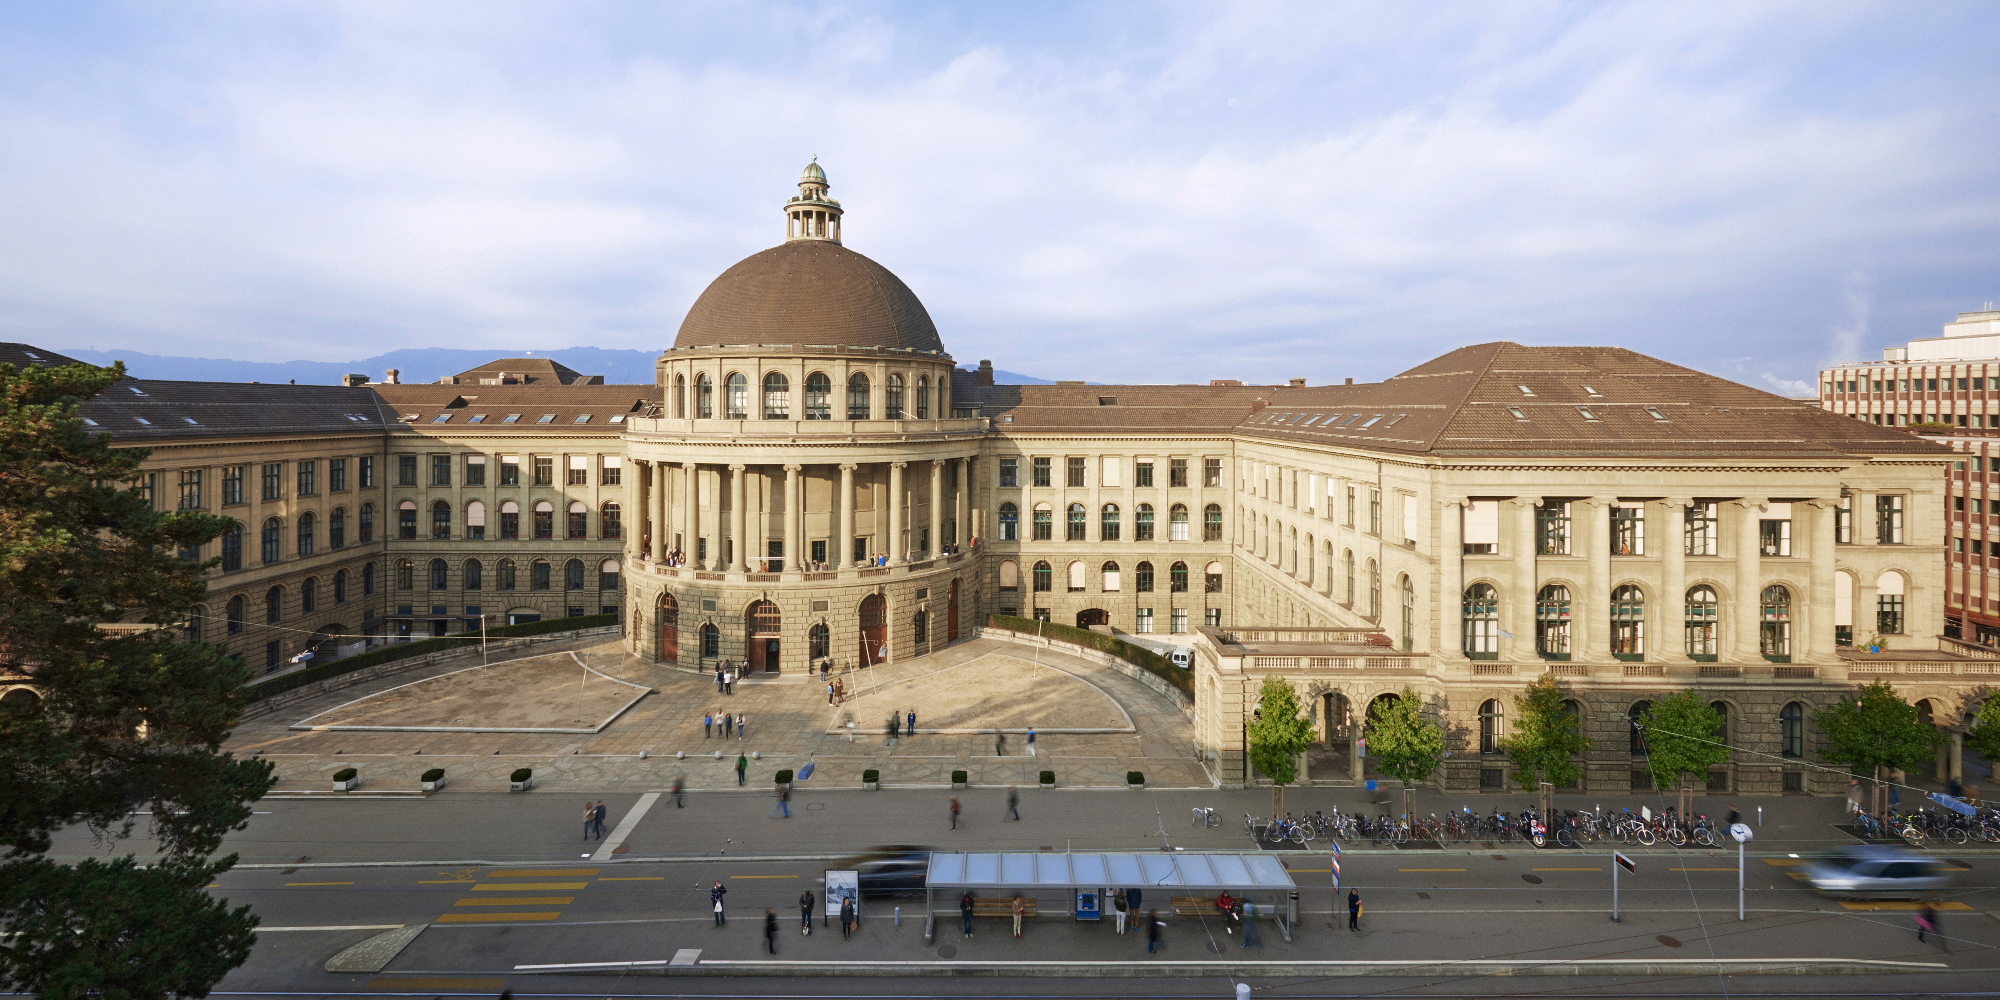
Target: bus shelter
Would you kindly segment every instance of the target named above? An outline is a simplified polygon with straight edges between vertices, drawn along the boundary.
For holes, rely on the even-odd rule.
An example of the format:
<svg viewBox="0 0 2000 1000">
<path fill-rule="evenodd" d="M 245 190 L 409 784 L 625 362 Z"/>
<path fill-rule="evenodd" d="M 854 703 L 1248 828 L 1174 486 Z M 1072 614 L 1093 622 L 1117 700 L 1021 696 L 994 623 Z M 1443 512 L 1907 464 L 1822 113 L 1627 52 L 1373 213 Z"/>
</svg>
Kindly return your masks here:
<svg viewBox="0 0 2000 1000">
<path fill-rule="evenodd" d="M 1142 890 L 1140 909 L 1171 911 L 1174 897 L 1214 898 L 1225 890 L 1268 913 L 1285 915 L 1287 926 L 1296 921 L 1296 883 L 1279 858 L 1268 854 L 1199 853 L 982 853 L 932 852 L 925 886 L 927 915 L 936 914 L 940 898 L 946 904 L 943 913 L 956 914 L 959 899 L 969 890 L 976 897 L 1011 897 L 1017 894 L 1034 900 L 1038 914 L 1068 915 L 1090 921 L 1109 909 L 1108 896 L 1115 889 Z"/>
</svg>

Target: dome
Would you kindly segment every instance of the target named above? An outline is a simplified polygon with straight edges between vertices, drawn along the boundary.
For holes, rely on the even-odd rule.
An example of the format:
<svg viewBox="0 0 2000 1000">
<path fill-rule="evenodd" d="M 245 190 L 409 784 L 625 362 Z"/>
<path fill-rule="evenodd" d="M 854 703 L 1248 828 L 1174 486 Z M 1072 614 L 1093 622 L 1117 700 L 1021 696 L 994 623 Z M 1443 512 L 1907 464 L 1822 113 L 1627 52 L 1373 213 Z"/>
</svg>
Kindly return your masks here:
<svg viewBox="0 0 2000 1000">
<path fill-rule="evenodd" d="M 801 182 L 809 182 L 814 181 L 822 183 L 826 183 L 826 176 L 822 168 L 816 163 L 816 155 L 802 173 Z"/>
<path fill-rule="evenodd" d="M 679 348 L 732 344 L 795 344 L 902 348 L 943 353 L 943 346 L 931 318 L 915 294 L 887 268 L 830 240 L 799 239 L 756 253 L 726 270 L 707 287 L 688 312 L 673 346 Z"/>
</svg>

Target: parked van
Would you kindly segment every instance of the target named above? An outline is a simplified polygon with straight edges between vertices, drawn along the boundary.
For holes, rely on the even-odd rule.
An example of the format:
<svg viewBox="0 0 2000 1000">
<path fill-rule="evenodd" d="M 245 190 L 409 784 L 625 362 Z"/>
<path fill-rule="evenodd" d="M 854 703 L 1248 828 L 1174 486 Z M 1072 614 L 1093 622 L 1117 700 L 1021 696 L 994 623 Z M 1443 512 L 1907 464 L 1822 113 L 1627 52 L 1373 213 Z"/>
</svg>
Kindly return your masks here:
<svg viewBox="0 0 2000 1000">
<path fill-rule="evenodd" d="M 1176 648 L 1169 655 L 1169 659 L 1174 665 L 1186 669 L 1192 669 L 1192 656 L 1189 650 L 1182 648 Z"/>
</svg>

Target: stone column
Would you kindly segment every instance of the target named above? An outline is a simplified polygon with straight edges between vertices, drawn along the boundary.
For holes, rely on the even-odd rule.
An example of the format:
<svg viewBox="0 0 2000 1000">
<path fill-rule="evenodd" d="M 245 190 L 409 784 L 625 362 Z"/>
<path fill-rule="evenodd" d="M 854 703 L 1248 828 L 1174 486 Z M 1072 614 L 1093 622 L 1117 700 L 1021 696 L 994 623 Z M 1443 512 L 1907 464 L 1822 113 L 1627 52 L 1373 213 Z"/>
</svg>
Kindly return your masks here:
<svg viewBox="0 0 2000 1000">
<path fill-rule="evenodd" d="M 628 540 L 631 544 L 626 548 L 634 554 L 630 557 L 648 561 L 651 557 L 651 544 L 649 540 L 656 534 L 652 526 L 652 463 L 635 460 L 630 463 L 629 475 L 633 478 L 631 495 L 633 502 L 629 522 L 626 526 Z"/>
<path fill-rule="evenodd" d="M 746 571 L 746 550 L 747 533 L 745 464 L 730 464 L 729 468 L 732 506 L 729 528 L 727 572 L 742 573 Z"/>
<path fill-rule="evenodd" d="M 803 538 L 803 518 L 801 484 L 802 464 L 788 464 L 784 466 L 786 478 L 783 500 L 785 510 L 783 534 L 783 548 L 785 565 L 792 572 L 801 572 L 809 555 L 809 546 Z"/>
<path fill-rule="evenodd" d="M 1963 780 L 1963 754 L 1965 733 L 1962 727 L 1954 727 L 1949 731 L 1950 738 L 1946 776 L 1947 780 Z"/>
<path fill-rule="evenodd" d="M 942 552 L 943 496 L 943 472 L 945 460 L 933 459 L 930 463 L 930 482 L 929 513 L 930 543 L 927 554 L 934 558 Z"/>
<path fill-rule="evenodd" d="M 664 564 L 667 555 L 672 549 L 672 534 L 670 521 L 671 503 L 671 487 L 667 463 L 657 462 L 651 463 L 652 476 L 648 501 L 649 512 L 652 519 L 653 553 L 652 557 L 657 564 Z"/>
<path fill-rule="evenodd" d="M 1793 632 L 1794 662 L 1813 663 L 1825 658 L 1830 663 L 1834 655 L 1834 598 L 1836 562 L 1835 529 L 1839 500 L 1836 496 L 1815 500 L 1810 508 L 1805 504 L 1794 504 L 1794 511 L 1811 510 L 1810 541 L 1809 591 L 1795 605 Z M 1795 516 L 1794 545 L 1804 541 L 1798 537 L 1798 524 Z"/>
<path fill-rule="evenodd" d="M 971 487 L 971 459 L 961 458 L 952 460 L 955 464 L 957 486 L 953 493 L 953 518 L 955 543 L 962 548 L 969 544 L 972 534 L 967 517 L 967 494 Z"/>
<path fill-rule="evenodd" d="M 1611 659 L 1610 592 L 1612 588 L 1610 560 L 1610 508 L 1616 500 L 1610 497 L 1594 497 L 1572 503 L 1572 527 L 1587 519 L 1589 528 L 1571 539 L 1572 554 L 1578 544 L 1586 547 L 1586 571 L 1582 594 L 1575 595 L 1573 602 L 1573 658 L 1601 662 Z M 1650 652 L 1654 637 L 1649 634 L 1645 648 Z"/>
<path fill-rule="evenodd" d="M 855 493 L 854 474 L 858 465 L 852 463 L 839 464 L 840 476 L 837 501 L 838 521 L 831 540 L 834 550 L 830 555 L 836 569 L 853 567 L 852 544 L 855 510 Z"/>
<path fill-rule="evenodd" d="M 891 462 L 890 469 L 888 516 L 888 537 L 886 550 L 889 564 L 893 565 L 903 562 L 906 553 L 901 536 L 903 527 L 904 473 L 907 462 Z"/>
<path fill-rule="evenodd" d="M 1663 500 L 1665 529 L 1664 536 L 1656 539 L 1662 559 L 1662 593 L 1657 597 L 1662 609 L 1662 634 L 1656 648 L 1659 654 L 1656 658 L 1672 662 L 1687 662 L 1685 638 L 1685 541 L 1686 509 L 1693 499 L 1686 497 L 1670 497 Z"/>
<path fill-rule="evenodd" d="M 707 569 L 705 561 L 700 558 L 701 541 L 699 511 L 700 484 L 698 463 L 682 463 L 684 497 L 683 504 L 683 516 L 685 521 L 684 556 L 688 564 L 698 569 Z"/>
<path fill-rule="evenodd" d="M 1455 661 L 1464 659 L 1462 644 L 1457 638 L 1462 628 L 1462 595 L 1465 588 L 1463 553 L 1463 524 L 1464 498 L 1446 497 L 1442 506 L 1441 547 L 1438 556 L 1439 590 L 1436 635 L 1432 654 Z"/>
<path fill-rule="evenodd" d="M 1515 512 L 1511 534 L 1503 543 L 1512 561 L 1513 585 L 1510 589 L 1519 598 L 1503 603 L 1502 607 L 1516 609 L 1512 615 L 1503 610 L 1503 621 L 1512 621 L 1509 631 L 1514 633 L 1523 647 L 1522 657 L 1538 656 L 1536 644 L 1536 606 L 1540 584 L 1537 574 L 1537 549 L 1535 513 L 1540 497 L 1517 497 L 1505 505 Z"/>
<path fill-rule="evenodd" d="M 1761 581 L 1759 522 L 1763 507 L 1766 502 L 1764 498 L 1744 498 L 1736 503 L 1741 514 L 1737 538 L 1735 599 L 1722 611 L 1726 619 L 1735 623 L 1728 628 L 1733 638 L 1734 655 L 1738 663 L 1760 662 L 1758 639 Z"/>
</svg>

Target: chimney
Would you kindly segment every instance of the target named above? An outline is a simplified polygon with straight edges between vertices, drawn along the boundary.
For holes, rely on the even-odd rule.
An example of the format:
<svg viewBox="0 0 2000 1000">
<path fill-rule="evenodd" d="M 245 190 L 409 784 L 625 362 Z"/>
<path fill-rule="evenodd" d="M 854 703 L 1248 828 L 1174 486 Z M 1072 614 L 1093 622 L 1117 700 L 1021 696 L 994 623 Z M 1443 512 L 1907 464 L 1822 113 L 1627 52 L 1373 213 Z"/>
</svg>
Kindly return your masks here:
<svg viewBox="0 0 2000 1000">
<path fill-rule="evenodd" d="M 400 373 L 400 369 L 388 369 L 386 373 L 385 384 L 400 384 L 399 377 Z"/>
<path fill-rule="evenodd" d="M 1302 387 L 1306 385 L 1307 380 L 1302 377 L 1293 377 L 1288 380 L 1288 384 L 1292 387 Z"/>
<path fill-rule="evenodd" d="M 1255 414 L 1261 412 L 1267 408 L 1269 404 L 1268 400 L 1262 399 L 1257 399 L 1252 401 L 1251 408 L 1251 413 Z"/>
<path fill-rule="evenodd" d="M 989 387 L 994 385 L 994 370 L 991 360 L 982 359 L 975 374 L 975 385 Z"/>
<path fill-rule="evenodd" d="M 347 374 L 342 377 L 341 384 L 346 387 L 361 387 L 368 385 L 368 377 L 364 374 Z"/>
<path fill-rule="evenodd" d="M 1345 384 L 1350 386 L 1354 384 L 1354 381 L 1352 377 L 1347 377 L 1345 380 Z"/>
</svg>

